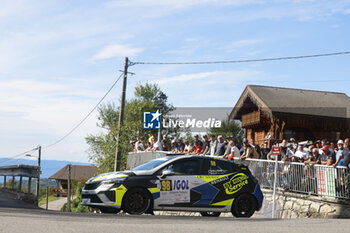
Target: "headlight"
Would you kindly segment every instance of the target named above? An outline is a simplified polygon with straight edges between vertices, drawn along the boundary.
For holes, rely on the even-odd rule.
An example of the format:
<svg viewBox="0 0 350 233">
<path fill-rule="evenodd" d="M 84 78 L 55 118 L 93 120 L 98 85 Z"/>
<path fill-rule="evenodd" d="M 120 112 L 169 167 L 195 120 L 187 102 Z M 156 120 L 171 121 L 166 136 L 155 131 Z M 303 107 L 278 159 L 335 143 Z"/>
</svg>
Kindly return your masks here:
<svg viewBox="0 0 350 233">
<path fill-rule="evenodd" d="M 128 177 L 118 177 L 120 178 L 115 178 L 107 180 L 102 182 L 102 184 L 107 184 L 120 183 L 124 182 L 127 178 Z"/>
</svg>

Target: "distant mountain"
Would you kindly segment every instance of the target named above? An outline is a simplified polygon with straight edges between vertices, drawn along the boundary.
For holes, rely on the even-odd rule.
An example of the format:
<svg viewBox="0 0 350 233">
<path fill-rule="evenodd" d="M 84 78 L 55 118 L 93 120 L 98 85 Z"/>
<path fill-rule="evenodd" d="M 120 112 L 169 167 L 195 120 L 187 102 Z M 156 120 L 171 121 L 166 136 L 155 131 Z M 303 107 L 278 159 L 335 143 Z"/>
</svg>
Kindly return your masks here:
<svg viewBox="0 0 350 233">
<path fill-rule="evenodd" d="M 91 163 L 85 163 L 68 161 L 52 160 L 42 160 L 41 163 L 41 167 L 42 173 L 40 178 L 47 178 L 51 176 L 68 164 L 77 165 L 94 165 Z M 0 158 L 0 166 L 4 166 L 20 164 L 33 165 L 37 165 L 37 160 L 21 159 L 16 159 Z"/>
</svg>

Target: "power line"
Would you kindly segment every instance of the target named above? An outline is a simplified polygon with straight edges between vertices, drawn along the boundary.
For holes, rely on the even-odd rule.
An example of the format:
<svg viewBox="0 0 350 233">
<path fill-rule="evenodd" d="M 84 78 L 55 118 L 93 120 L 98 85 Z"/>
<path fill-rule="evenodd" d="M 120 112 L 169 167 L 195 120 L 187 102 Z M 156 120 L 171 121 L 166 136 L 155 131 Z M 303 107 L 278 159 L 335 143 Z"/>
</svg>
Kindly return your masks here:
<svg viewBox="0 0 350 233">
<path fill-rule="evenodd" d="M 204 61 L 184 62 L 130 62 L 130 65 L 139 65 L 137 64 L 144 65 L 192 65 L 213 64 L 219 64 L 234 63 L 238 63 L 259 62 L 270 61 L 285 60 L 302 59 L 318 57 L 332 56 L 350 54 L 350 51 L 345 51 L 343 52 L 328 53 L 322 54 L 305 55 L 299 56 L 291 56 L 285 57 L 267 58 L 257 59 L 237 60 L 217 61 Z"/>
<path fill-rule="evenodd" d="M 16 155 L 12 156 L 11 157 L 6 159 L 6 160 L 1 161 L 0 163 L 6 163 L 12 160 L 14 160 L 19 159 L 19 158 L 24 156 L 29 153 L 38 149 L 37 147 L 35 148 L 34 148 L 30 150 L 20 153 Z"/>
<path fill-rule="evenodd" d="M 55 145 L 59 143 L 69 136 L 71 134 L 87 119 L 95 110 L 101 103 L 114 87 L 123 75 L 123 73 L 121 73 L 121 74 L 101 99 L 89 113 L 71 130 L 68 133 L 58 140 L 48 145 L 43 147 L 43 149 L 46 149 Z"/>
<path fill-rule="evenodd" d="M 113 84 L 108 90 L 105 94 L 95 106 L 78 124 L 71 130 L 65 135 L 61 138 L 53 143 L 50 144 L 42 148 L 45 149 L 51 147 L 57 144 L 62 141 L 75 131 L 95 110 L 101 103 L 105 98 L 111 91 L 123 75 L 123 73 L 121 73 L 121 74 Z M 5 160 L 0 162 L 1 163 L 5 163 L 25 155 L 29 153 L 30 152 L 37 150 L 39 148 L 35 148 L 30 150 L 29 150 L 15 155 L 10 157 Z"/>
</svg>

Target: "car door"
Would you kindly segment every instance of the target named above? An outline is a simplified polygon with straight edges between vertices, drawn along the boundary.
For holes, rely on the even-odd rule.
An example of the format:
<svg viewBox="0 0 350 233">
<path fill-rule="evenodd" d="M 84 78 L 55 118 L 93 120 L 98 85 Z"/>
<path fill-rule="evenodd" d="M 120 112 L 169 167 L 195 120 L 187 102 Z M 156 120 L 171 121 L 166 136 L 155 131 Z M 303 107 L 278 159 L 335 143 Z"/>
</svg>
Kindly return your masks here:
<svg viewBox="0 0 350 233">
<path fill-rule="evenodd" d="M 196 192 L 200 194 L 200 200 L 194 202 L 194 206 L 206 206 L 211 207 L 215 206 L 217 207 L 230 205 L 230 201 L 226 201 L 233 198 L 232 197 L 228 197 L 225 192 L 225 185 L 229 180 L 235 170 L 236 165 L 232 162 L 222 159 L 208 158 L 203 161 L 203 175 L 197 177 L 205 181 L 205 184 L 196 187 L 192 189 L 192 192 Z"/>
<path fill-rule="evenodd" d="M 191 207 L 191 189 L 205 182 L 195 177 L 202 174 L 202 159 L 193 159 L 189 158 L 176 161 L 172 163 L 161 169 L 158 173 L 158 186 L 160 190 L 160 197 L 154 200 L 154 204 L 155 208 L 162 207 Z M 171 176 L 161 177 L 161 175 L 163 170 L 171 170 L 175 173 Z"/>
</svg>

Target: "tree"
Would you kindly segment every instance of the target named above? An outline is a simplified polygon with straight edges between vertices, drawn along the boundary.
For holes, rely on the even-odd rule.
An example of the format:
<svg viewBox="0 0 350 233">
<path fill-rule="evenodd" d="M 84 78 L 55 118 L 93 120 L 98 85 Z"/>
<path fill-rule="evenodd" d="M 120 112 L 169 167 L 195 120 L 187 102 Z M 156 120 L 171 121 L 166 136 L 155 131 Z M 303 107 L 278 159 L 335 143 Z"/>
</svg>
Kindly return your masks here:
<svg viewBox="0 0 350 233">
<path fill-rule="evenodd" d="M 130 143 L 131 140 L 135 140 L 136 136 L 144 137 L 146 143 L 148 133 L 151 133 L 156 136 L 158 130 L 154 129 L 143 129 L 143 112 L 160 110 L 163 116 L 164 116 L 175 108 L 167 102 L 167 97 L 160 89 L 158 85 L 146 83 L 145 85 L 139 84 L 135 87 L 134 94 L 134 98 L 126 101 L 124 113 L 124 124 L 120 130 L 119 150 L 122 154 L 121 169 L 124 169 L 126 164 L 126 154 L 132 150 Z M 96 163 L 99 168 L 99 172 L 108 172 L 113 171 L 116 148 L 116 136 L 118 132 L 119 107 L 112 103 L 101 105 L 98 110 L 99 112 L 97 126 L 101 128 L 102 132 L 95 134 L 91 134 L 86 137 L 86 142 L 90 147 L 88 151 L 89 159 Z M 179 129 L 168 129 L 163 131 L 164 134 L 168 134 L 174 132 Z M 160 98 L 161 95 L 164 98 Z"/>
<path fill-rule="evenodd" d="M 224 139 L 225 138 L 229 136 L 234 136 L 237 142 L 241 143 L 243 138 L 244 131 L 241 127 L 236 121 L 232 120 L 228 117 L 227 118 L 224 122 L 223 120 L 220 128 L 211 128 L 209 131 L 210 135 L 211 134 L 217 135 L 215 136 L 222 135 Z"/>
</svg>

